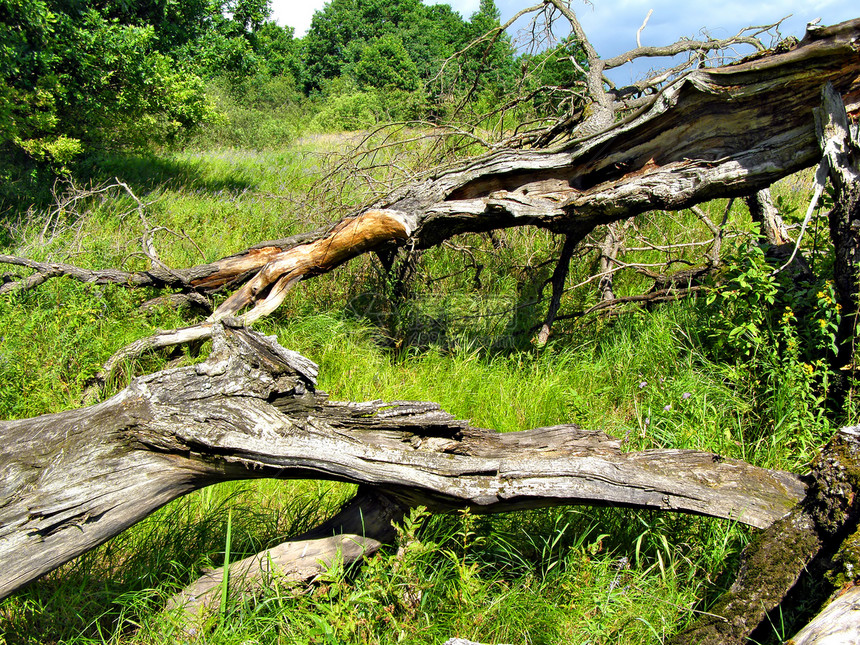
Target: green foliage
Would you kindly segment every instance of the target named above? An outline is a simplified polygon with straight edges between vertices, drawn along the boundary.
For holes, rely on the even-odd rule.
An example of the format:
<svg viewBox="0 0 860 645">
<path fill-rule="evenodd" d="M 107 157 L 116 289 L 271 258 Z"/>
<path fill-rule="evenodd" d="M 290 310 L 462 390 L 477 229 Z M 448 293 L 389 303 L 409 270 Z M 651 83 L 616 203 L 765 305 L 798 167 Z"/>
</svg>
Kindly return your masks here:
<svg viewBox="0 0 860 645">
<path fill-rule="evenodd" d="M 408 47 L 410 42 L 406 35 L 428 12 L 419 0 L 332 0 L 314 15 L 310 28 L 303 42 L 307 67 L 306 86 L 308 90 L 321 88 L 324 81 L 333 79 L 343 75 L 347 67 L 358 61 L 364 47 L 385 36 L 397 38 Z M 388 61 L 396 67 L 403 65 L 398 61 Z"/>
<path fill-rule="evenodd" d="M 839 307 L 836 303 L 832 284 L 823 280 L 799 281 L 795 277 L 774 275 L 774 266 L 767 262 L 762 248 L 753 242 L 742 245 L 728 263 L 723 284 L 708 295 L 706 319 L 707 345 L 715 360 L 725 365 L 726 378 L 748 391 L 752 405 L 744 422 L 745 432 L 755 439 L 783 442 L 808 458 L 831 434 L 831 423 L 826 404 L 834 375 L 829 364 L 836 351 L 835 340 L 839 319 Z"/>
<path fill-rule="evenodd" d="M 494 36 L 471 47 L 462 57 L 463 76 L 461 82 L 468 91 L 489 89 L 499 96 L 512 86 L 516 71 L 514 52 L 508 33 L 497 31 Z M 480 0 L 479 10 L 472 15 L 465 31 L 464 43 L 477 40 L 486 34 L 500 28 L 500 13 L 493 0 Z"/>
<path fill-rule="evenodd" d="M 0 7 L 0 23 L 0 132 L 4 147 L 48 164 L 61 172 L 86 147 L 137 145 L 150 141 L 170 141 L 184 129 L 206 120 L 212 114 L 200 80 L 159 50 L 155 28 L 151 25 L 124 24 L 95 8 L 66 9 L 65 5 L 37 0 L 23 2 L 4 0 Z"/>
<path fill-rule="evenodd" d="M 533 56 L 523 56 L 520 60 L 523 70 L 528 72 L 524 89 L 530 92 L 537 92 L 532 101 L 536 113 L 542 116 L 556 116 L 562 111 L 575 111 L 581 108 L 581 100 L 574 91 L 582 92 L 581 86 L 586 82 L 582 70 L 587 68 L 584 52 L 573 37 L 564 40 L 555 47 Z"/>
<path fill-rule="evenodd" d="M 410 91 L 418 89 L 419 81 L 417 68 L 399 38 L 390 34 L 386 34 L 365 46 L 361 51 L 359 57 L 352 70 L 352 74 L 361 86 L 366 87 L 384 89 L 396 89 Z"/>
<path fill-rule="evenodd" d="M 207 84 L 207 95 L 213 102 L 219 116 L 199 128 L 187 142 L 192 148 L 242 148 L 258 150 L 284 148 L 296 139 L 308 118 L 308 106 L 303 103 L 292 76 L 270 76 L 263 73 L 237 84 L 223 77 L 218 78 Z"/>
<path fill-rule="evenodd" d="M 330 131 L 353 131 L 365 129 L 373 126 L 383 119 L 384 107 L 380 96 L 377 92 L 369 91 L 354 91 L 330 96 L 310 124 L 312 130 L 321 132 Z"/>
</svg>

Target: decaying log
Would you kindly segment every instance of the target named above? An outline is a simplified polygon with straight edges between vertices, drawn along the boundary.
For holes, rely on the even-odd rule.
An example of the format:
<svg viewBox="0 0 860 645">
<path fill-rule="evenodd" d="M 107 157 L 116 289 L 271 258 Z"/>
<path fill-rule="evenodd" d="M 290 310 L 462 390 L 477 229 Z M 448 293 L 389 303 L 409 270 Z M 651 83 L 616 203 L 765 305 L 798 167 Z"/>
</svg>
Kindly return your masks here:
<svg viewBox="0 0 860 645">
<path fill-rule="evenodd" d="M 344 219 L 329 230 L 310 233 L 298 244 L 265 246 L 206 267 L 178 273 L 197 276 L 186 286 L 198 289 L 215 289 L 249 280 L 199 326 L 154 335 L 118 352 L 102 369 L 103 381 L 117 362 L 147 350 L 186 342 L 184 338 L 209 338 L 213 322 L 240 314 L 247 325 L 277 309 L 291 287 L 303 279 L 324 273 L 362 253 L 407 245 L 412 249 L 430 248 L 457 234 L 528 225 L 585 236 L 597 225 L 629 218 L 652 209 L 680 210 L 717 197 L 745 196 L 814 163 L 821 156 L 810 111 L 819 105 L 822 85 L 832 83 L 852 114 L 860 111 L 860 18 L 809 33 L 796 49 L 720 68 L 695 70 L 666 85 L 640 112 L 595 135 L 546 150 L 504 150 L 477 158 L 400 189 L 370 209 Z M 555 314 L 552 304 L 540 337 L 545 342 Z M 27 278 L 38 282 L 60 273 L 50 271 Z"/>
<path fill-rule="evenodd" d="M 245 597 L 254 596 L 261 590 L 272 585 L 310 581 L 338 561 L 345 567 L 374 554 L 382 544 L 392 542 L 395 536 L 394 526 L 402 520 L 405 508 L 378 490 L 365 487 L 332 518 L 305 534 L 237 562 L 230 564 L 228 576 L 229 590 L 232 598 L 239 594 Z M 165 609 L 169 612 L 180 609 L 179 620 L 184 631 L 191 635 L 199 632 L 216 612 L 220 599 L 223 571 L 223 567 L 209 571 L 169 600 Z"/>
<path fill-rule="evenodd" d="M 712 515 L 764 528 L 786 514 L 806 492 L 799 477 L 696 451 L 662 449 L 623 454 L 619 442 L 601 433 L 564 425 L 501 435 L 457 420 L 433 403 L 409 402 L 332 403 L 316 387 L 316 365 L 278 345 L 276 341 L 245 329 L 215 324 L 214 347 L 208 361 L 191 367 L 169 369 L 138 378 L 111 399 L 88 408 L 0 424 L 0 469 L 4 474 L 0 491 L 0 598 L 110 538 L 174 498 L 217 481 L 253 478 L 311 478 L 354 482 L 380 488 L 400 504 L 440 510 L 469 507 L 480 513 L 566 504 L 605 504 Z"/>
<path fill-rule="evenodd" d="M 716 197 L 745 196 L 816 162 L 820 157 L 810 113 L 819 103 L 820 87 L 831 81 L 852 115 L 860 109 L 860 18 L 810 32 L 795 49 L 720 68 L 694 70 L 663 87 L 641 110 L 599 134 L 545 150 L 504 150 L 471 160 L 400 189 L 365 212 L 351 216 L 332 228 L 273 243 L 264 243 L 235 256 L 203 266 L 167 272 L 160 269 L 111 277 L 104 272 L 78 273 L 66 265 L 41 265 L 17 258 L 0 258 L 1 262 L 23 264 L 38 271 L 32 277 L 3 285 L 8 290 L 64 274 L 86 281 L 116 280 L 125 284 L 167 284 L 205 292 L 241 283 L 254 276 L 254 283 L 223 305 L 213 319 L 234 315 L 247 305 L 261 305 L 253 318 L 278 301 L 279 294 L 296 280 L 326 271 L 342 261 L 386 244 L 428 249 L 459 233 L 532 225 L 563 233 L 573 229 L 591 230 L 596 225 L 627 218 L 654 209 L 679 210 Z M 358 221 L 364 214 L 373 221 L 370 237 L 361 234 L 355 251 L 346 250 L 344 232 L 366 226 Z M 330 239 L 338 251 L 329 257 L 316 242 Z"/>
<path fill-rule="evenodd" d="M 860 533 L 857 528 L 860 517 L 860 426 L 842 428 L 817 457 L 813 465 L 809 495 L 790 514 L 774 523 L 745 548 L 738 576 L 731 588 L 693 625 L 676 635 L 671 642 L 676 645 L 695 643 L 703 645 L 743 645 L 758 630 L 768 631 L 778 618 L 774 614 L 802 577 L 813 577 L 819 588 L 824 584 L 823 596 L 828 597 L 832 586 L 843 587 L 860 579 Z M 846 617 L 846 624 L 857 624 L 857 617 Z"/>
<path fill-rule="evenodd" d="M 860 587 L 852 586 L 846 590 L 834 600 L 828 606 L 789 641 L 787 645 L 860 645 Z"/>
</svg>

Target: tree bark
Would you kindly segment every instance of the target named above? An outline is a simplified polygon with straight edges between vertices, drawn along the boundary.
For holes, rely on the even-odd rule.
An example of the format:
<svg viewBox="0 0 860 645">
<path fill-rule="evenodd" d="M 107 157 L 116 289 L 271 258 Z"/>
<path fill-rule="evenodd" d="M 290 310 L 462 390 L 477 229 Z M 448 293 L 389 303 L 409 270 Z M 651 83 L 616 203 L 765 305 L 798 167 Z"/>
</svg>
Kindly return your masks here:
<svg viewBox="0 0 860 645">
<path fill-rule="evenodd" d="M 198 267 L 167 271 L 158 268 L 143 272 L 94 272 L 55 263 L 40 264 L 18 258 L 0 258 L 0 262 L 29 266 L 37 271 L 32 276 L 0 285 L 1 290 L 31 286 L 59 274 L 90 282 L 114 281 L 134 285 L 168 285 L 209 292 L 254 279 L 254 285 L 221 307 L 213 319 L 237 314 L 242 307 L 262 303 L 298 280 L 324 272 L 356 255 L 391 244 L 427 249 L 459 233 L 532 225 L 562 233 L 574 229 L 585 230 L 654 209 L 678 210 L 718 197 L 746 196 L 814 163 L 821 157 L 809 112 L 820 103 L 820 87 L 831 81 L 852 115 L 860 110 L 860 19 L 813 31 L 794 49 L 719 68 L 695 70 L 668 84 L 644 108 L 598 135 L 545 150 L 501 150 L 447 169 L 398 190 L 366 211 L 359 212 L 328 229 L 258 245 L 232 257 Z M 373 221 L 373 231 L 351 250 L 342 235 L 337 244 L 336 260 L 320 250 L 346 228 L 364 226 Z M 315 264 L 305 262 L 310 257 L 321 261 Z M 366 214 L 369 222 L 355 222 Z"/>
<path fill-rule="evenodd" d="M 764 528 L 787 513 L 806 492 L 799 477 L 696 451 L 667 450 L 621 453 L 619 442 L 601 433 L 564 425 L 503 435 L 458 421 L 431 402 L 331 402 L 316 388 L 316 365 L 278 345 L 274 339 L 227 325 L 215 325 L 214 348 L 207 362 L 190 367 L 170 369 L 137 379 L 113 398 L 89 408 L 0 424 L 0 469 L 4 474 L 0 495 L 0 597 L 112 537 L 177 496 L 218 481 L 253 478 L 312 478 L 354 482 L 380 488 L 403 506 L 423 505 L 435 510 L 469 507 L 480 513 L 566 504 L 610 505 L 678 511 L 727 518 Z"/>
<path fill-rule="evenodd" d="M 770 189 L 765 188 L 745 198 L 753 221 L 758 223 L 767 243 L 774 247 L 782 247 L 792 242 L 787 229 L 777 208 L 773 201 Z"/>
<path fill-rule="evenodd" d="M 829 177 L 835 189 L 834 206 L 828 216 L 831 235 L 834 246 L 834 280 L 838 301 L 842 308 L 841 320 L 837 334 L 838 353 L 836 360 L 839 369 L 853 362 L 855 336 L 857 328 L 860 286 L 860 141 L 852 137 L 847 115 L 841 99 L 832 86 L 828 84 L 822 89 L 822 106 L 815 111 L 816 127 L 820 144 L 825 158 L 829 166 Z"/>
<path fill-rule="evenodd" d="M 826 598 L 834 585 L 838 587 L 854 584 L 860 572 L 854 569 L 858 562 L 860 491 L 860 426 L 842 428 L 818 456 L 813 464 L 809 494 L 791 513 L 773 524 L 745 548 L 738 576 L 731 588 L 695 623 L 671 639 L 674 645 L 693 643 L 704 645 L 743 645 L 750 638 L 760 642 L 755 630 L 766 631 L 779 620 L 775 613 L 804 577 L 812 583 L 821 597 Z M 846 618 L 846 624 L 857 624 L 857 618 Z"/>
</svg>

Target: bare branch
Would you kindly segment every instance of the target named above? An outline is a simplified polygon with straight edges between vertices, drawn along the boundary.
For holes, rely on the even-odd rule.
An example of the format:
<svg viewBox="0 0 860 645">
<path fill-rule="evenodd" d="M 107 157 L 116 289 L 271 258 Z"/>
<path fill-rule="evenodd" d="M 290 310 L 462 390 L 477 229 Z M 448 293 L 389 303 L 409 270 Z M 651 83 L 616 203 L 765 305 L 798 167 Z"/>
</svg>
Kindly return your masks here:
<svg viewBox="0 0 860 645">
<path fill-rule="evenodd" d="M 637 47 L 640 48 L 642 47 L 640 37 L 642 32 L 646 26 L 654 10 L 650 8 L 642 24 L 639 28 L 636 33 L 636 39 Z"/>
</svg>

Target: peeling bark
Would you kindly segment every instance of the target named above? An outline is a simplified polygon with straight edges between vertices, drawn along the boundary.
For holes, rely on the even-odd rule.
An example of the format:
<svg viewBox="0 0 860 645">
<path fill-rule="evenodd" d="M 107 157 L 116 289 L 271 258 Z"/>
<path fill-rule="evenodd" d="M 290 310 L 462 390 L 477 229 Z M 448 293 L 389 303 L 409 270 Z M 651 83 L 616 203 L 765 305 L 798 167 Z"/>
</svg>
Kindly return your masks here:
<svg viewBox="0 0 860 645">
<path fill-rule="evenodd" d="M 328 231 L 316 231 L 280 241 L 260 244 L 232 257 L 198 267 L 168 271 L 157 268 L 139 273 L 89 271 L 55 263 L 43 264 L 6 256 L 0 262 L 29 266 L 38 272 L 31 277 L 1 285 L 3 290 L 26 287 L 61 274 L 88 282 L 112 281 L 133 285 L 167 285 L 207 292 L 242 283 L 254 276 L 254 286 L 243 290 L 220 315 L 235 315 L 242 306 L 274 304 L 278 294 L 295 280 L 322 273 L 356 255 L 389 244 L 428 249 L 459 233 L 532 225 L 562 233 L 577 228 L 587 229 L 655 209 L 678 210 L 718 197 L 745 196 L 814 163 L 821 157 L 809 111 L 819 105 L 820 88 L 830 81 L 852 115 L 860 111 L 860 19 L 813 31 L 794 49 L 719 68 L 695 70 L 668 84 L 644 108 L 598 135 L 545 150 L 502 150 L 466 162 L 398 190 L 365 213 L 382 227 L 348 253 L 339 238 L 337 255 L 328 256 L 317 243 L 355 225 L 361 213 L 346 219 Z"/>
<path fill-rule="evenodd" d="M 617 441 L 601 433 L 564 425 L 501 435 L 457 420 L 431 402 L 329 402 L 326 394 L 315 389 L 316 365 L 268 338 L 241 328 L 215 325 L 214 350 L 206 362 L 190 367 L 170 369 L 136 379 L 112 399 L 88 408 L 0 424 L 0 469 L 4 474 L 0 494 L 0 597 L 112 537 L 175 497 L 218 481 L 254 478 L 311 478 L 353 482 L 379 488 L 403 506 L 422 505 L 437 511 L 469 507 L 480 513 L 568 504 L 608 505 L 678 511 L 728 518 L 763 528 L 785 515 L 806 492 L 798 476 L 762 469 L 711 454 L 684 450 L 654 450 L 623 454 Z"/>
</svg>

